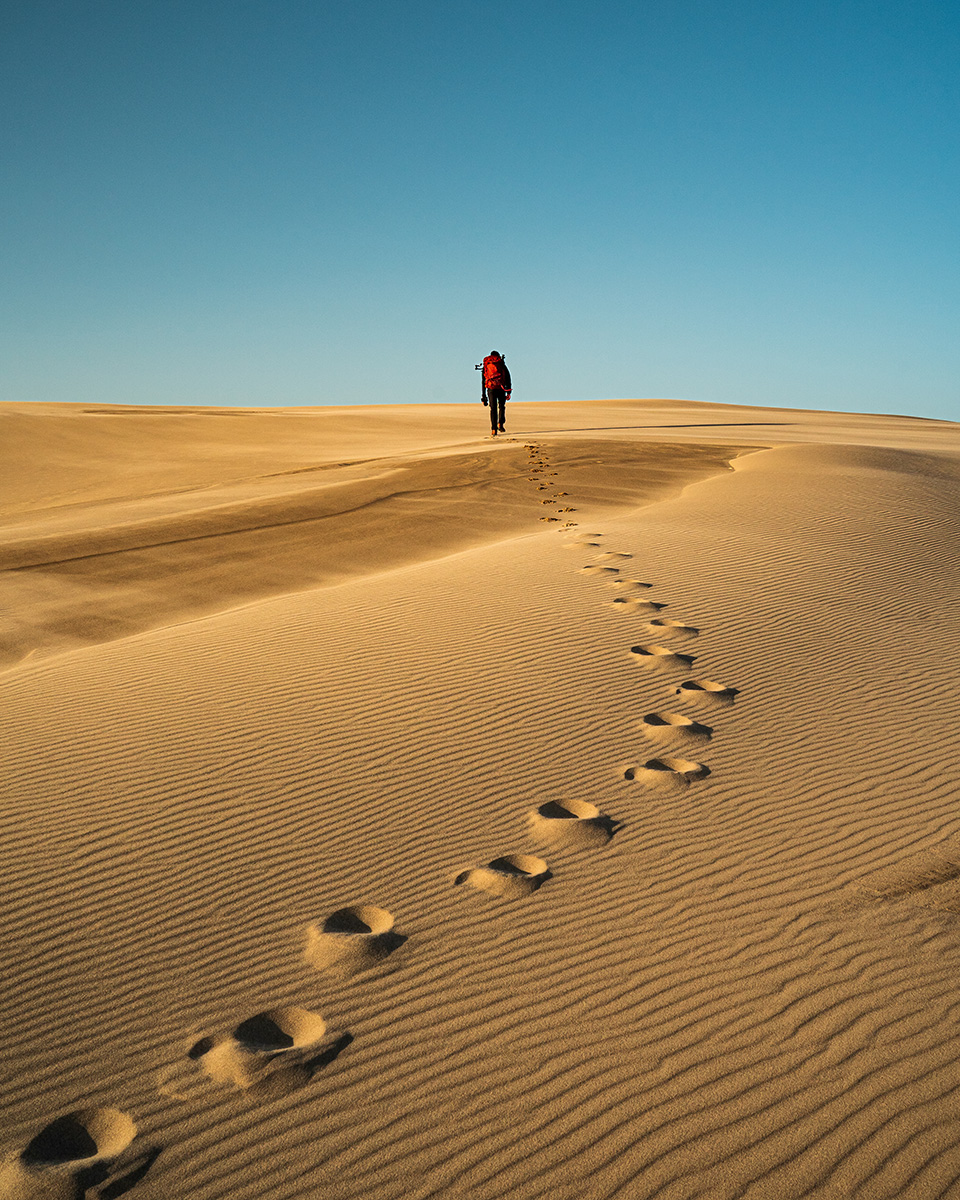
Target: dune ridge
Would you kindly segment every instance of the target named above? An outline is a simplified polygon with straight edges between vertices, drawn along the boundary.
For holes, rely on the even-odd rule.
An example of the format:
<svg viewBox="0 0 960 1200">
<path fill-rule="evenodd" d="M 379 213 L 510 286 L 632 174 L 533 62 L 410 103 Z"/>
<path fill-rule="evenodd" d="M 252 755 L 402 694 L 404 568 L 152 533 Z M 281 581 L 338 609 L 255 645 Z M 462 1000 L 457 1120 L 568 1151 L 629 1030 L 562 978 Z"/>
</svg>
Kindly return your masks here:
<svg viewBox="0 0 960 1200">
<path fill-rule="evenodd" d="M 464 453 L 462 442 L 434 447 L 428 455 L 383 453 L 385 447 L 401 448 L 410 436 L 397 418 L 334 448 L 353 452 L 350 460 L 332 458 L 322 419 L 271 413 L 225 413 L 244 432 L 239 444 L 218 445 L 208 427 L 224 428 L 224 417 L 204 412 L 178 414 L 165 438 L 149 438 L 159 419 L 136 412 L 121 423 L 125 434 L 140 426 L 137 439 L 98 439 L 99 426 L 116 424 L 112 411 L 80 409 L 66 416 L 0 411 L 0 431 L 7 430 L 0 467 L 12 481 L 23 474 L 22 455 L 40 455 L 39 435 L 46 424 L 60 431 L 60 449 L 43 475 L 71 480 L 59 495 L 28 475 L 0 506 L 0 666 L 118 638 L 272 596 L 332 584 L 530 531 L 545 520 L 544 507 L 564 513 L 557 496 L 538 497 L 529 486 L 530 457 L 516 441 L 487 442 Z M 614 442 L 575 438 L 553 450 L 568 482 L 593 503 L 616 509 L 664 495 L 727 465 L 742 450 L 735 445 Z M 144 470 L 153 470 L 150 494 L 134 493 L 129 456 Z M 74 458 L 88 455 L 101 466 L 101 475 L 77 474 Z M 150 460 L 143 449 L 158 443 L 164 453 L 160 463 Z M 300 437 L 276 438 L 292 422 Z M 24 497 L 33 497 L 37 508 L 23 512 Z M 210 450 L 208 459 L 198 457 L 198 447 Z M 66 449 L 75 452 L 64 469 Z"/>
<path fill-rule="evenodd" d="M 803 441 L 764 448 L 641 507 L 593 499 L 557 450 L 530 432 L 518 444 L 539 478 L 554 470 L 576 514 L 503 539 L 23 664 L 0 678 L 6 712 L 6 932 L 0 1018 L 11 1053 L 3 1100 L 11 1156 L 59 1113 L 98 1108 L 128 1112 L 139 1130 L 127 1153 L 158 1150 L 131 1196 L 266 1197 L 883 1197 L 952 1195 L 960 1185 L 960 1153 L 951 1102 L 960 1082 L 954 1044 L 960 928 L 948 894 L 960 828 L 953 769 L 958 731 L 956 595 L 960 466 L 955 428 L 910 435 L 908 447 L 831 444 L 829 424 L 807 416 Z M 315 1013 L 333 1056 L 269 1093 L 210 1081 L 189 1053 L 204 1036 L 225 1036 L 263 1013 Z M 305 959 L 311 930 L 349 905 L 386 911 L 407 940 L 367 968 L 339 976 Z M 661 606 L 658 636 L 697 661 L 639 670 L 629 648 L 649 642 L 650 610 L 617 611 L 604 573 L 581 569 L 616 564 Z M 516 854 L 543 859 L 551 877 L 514 899 L 454 884 L 460 875 Z M 540 841 L 531 814 L 568 800 L 611 819 L 612 837 Z M 701 762 L 710 772 L 670 790 L 623 778 L 623 767 L 664 755 Z M 679 714 L 711 732 L 675 751 L 644 733 L 651 714 Z M 717 680 L 736 693 L 723 705 L 681 687 L 689 679 Z"/>
</svg>

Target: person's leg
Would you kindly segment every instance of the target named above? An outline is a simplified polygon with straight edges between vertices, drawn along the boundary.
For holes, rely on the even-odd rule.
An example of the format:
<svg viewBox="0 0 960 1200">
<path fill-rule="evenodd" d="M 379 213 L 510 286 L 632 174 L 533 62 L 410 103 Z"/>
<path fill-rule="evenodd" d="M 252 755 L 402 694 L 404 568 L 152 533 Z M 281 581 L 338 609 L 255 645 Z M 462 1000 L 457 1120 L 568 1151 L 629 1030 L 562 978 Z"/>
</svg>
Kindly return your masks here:
<svg viewBox="0 0 960 1200">
<path fill-rule="evenodd" d="M 501 390 L 501 395 L 499 404 L 498 419 L 498 427 L 501 432 L 505 432 L 505 415 L 506 395 L 505 391 Z"/>
<path fill-rule="evenodd" d="M 492 433 L 496 434 L 498 430 L 498 426 L 499 422 L 497 413 L 498 393 L 502 395 L 501 389 L 495 388 L 488 388 L 486 391 L 490 416 Z"/>
</svg>

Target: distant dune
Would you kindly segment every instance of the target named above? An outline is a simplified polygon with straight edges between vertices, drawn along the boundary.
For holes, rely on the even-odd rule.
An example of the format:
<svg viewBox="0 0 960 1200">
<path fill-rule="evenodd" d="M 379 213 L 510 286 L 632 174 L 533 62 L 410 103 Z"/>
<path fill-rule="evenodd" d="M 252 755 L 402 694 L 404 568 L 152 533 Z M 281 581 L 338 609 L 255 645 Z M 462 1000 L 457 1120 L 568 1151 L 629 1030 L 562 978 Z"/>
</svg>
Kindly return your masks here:
<svg viewBox="0 0 960 1200">
<path fill-rule="evenodd" d="M 651 400 L 509 405 L 507 435 L 488 440 L 480 405 L 255 410 L 0 404 L 0 679 L 4 869 L 1 1197 L 472 1200 L 899 1198 L 960 1195 L 960 985 L 960 619 L 960 426 L 948 422 Z"/>
</svg>

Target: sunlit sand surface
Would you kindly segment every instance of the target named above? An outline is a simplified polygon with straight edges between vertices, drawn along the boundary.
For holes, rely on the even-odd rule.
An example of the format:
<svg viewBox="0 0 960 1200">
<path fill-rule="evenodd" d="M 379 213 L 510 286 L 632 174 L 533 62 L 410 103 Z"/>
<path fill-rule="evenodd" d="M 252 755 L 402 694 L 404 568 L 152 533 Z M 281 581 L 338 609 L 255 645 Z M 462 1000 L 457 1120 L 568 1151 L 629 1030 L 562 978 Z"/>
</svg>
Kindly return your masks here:
<svg viewBox="0 0 960 1200">
<path fill-rule="evenodd" d="M 621 400 L 508 406 L 507 436 L 488 440 L 480 405 L 256 410 L 0 405 L 0 704 L 3 714 L 3 1064 L 0 1196 L 229 1200 L 728 1198 L 934 1197 L 959 1194 L 960 814 L 955 764 L 960 760 L 960 425 L 909 418 Z"/>
</svg>

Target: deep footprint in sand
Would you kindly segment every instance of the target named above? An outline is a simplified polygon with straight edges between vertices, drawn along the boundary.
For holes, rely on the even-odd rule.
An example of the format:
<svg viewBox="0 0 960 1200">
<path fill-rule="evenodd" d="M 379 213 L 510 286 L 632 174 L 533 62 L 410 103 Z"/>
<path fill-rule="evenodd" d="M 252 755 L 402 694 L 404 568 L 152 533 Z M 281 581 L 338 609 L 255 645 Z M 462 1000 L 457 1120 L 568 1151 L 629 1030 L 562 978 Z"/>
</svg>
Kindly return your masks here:
<svg viewBox="0 0 960 1200">
<path fill-rule="evenodd" d="M 649 738 L 660 741 L 677 740 L 689 740 L 702 741 L 710 739 L 713 732 L 712 728 L 683 714 L 671 712 L 653 712 L 644 716 L 640 723 L 642 732 Z"/>
<path fill-rule="evenodd" d="M 623 771 L 623 779 L 639 782 L 655 788 L 669 790 L 684 790 L 693 782 L 710 775 L 709 768 L 703 764 L 682 758 L 664 755 L 646 761 L 641 765 L 628 765 Z"/>
<path fill-rule="evenodd" d="M 297 1007 L 286 1007 L 263 1011 L 243 1020 L 229 1035 L 202 1038 L 191 1047 L 188 1057 L 212 1083 L 233 1087 L 262 1096 L 286 1094 L 309 1081 L 322 1060 L 319 1049 L 326 1032 L 326 1020 L 318 1013 Z"/>
<path fill-rule="evenodd" d="M 675 619 L 657 618 L 647 623 L 653 633 L 671 637 L 681 640 L 688 640 L 698 637 L 700 629 L 686 624 L 680 620 Z"/>
<path fill-rule="evenodd" d="M 598 575 L 612 575 L 620 573 L 618 567 L 590 564 L 580 568 L 582 573 Z"/>
<path fill-rule="evenodd" d="M 630 553 L 606 551 L 597 557 L 599 562 L 614 562 L 620 560 L 627 560 L 633 557 Z"/>
<path fill-rule="evenodd" d="M 597 806 L 583 801 L 566 799 L 561 801 L 549 801 L 527 816 L 535 837 L 548 843 L 589 846 L 604 846 L 613 836 L 618 826 L 617 822 L 602 812 Z"/>
<path fill-rule="evenodd" d="M 672 667 L 688 668 L 695 661 L 695 657 L 677 652 L 668 647 L 652 644 L 641 644 L 630 648 L 629 653 L 635 661 L 646 667 L 661 669 Z"/>
<path fill-rule="evenodd" d="M 495 859 L 485 867 L 469 869 L 460 873 L 454 880 L 455 885 L 467 884 L 473 888 L 501 898 L 518 898 L 530 895 L 537 890 L 552 877 L 547 863 L 539 857 L 523 854 L 512 854 Z"/>
<path fill-rule="evenodd" d="M 701 701 L 722 705 L 732 705 L 739 693 L 738 689 L 727 686 L 717 681 L 707 679 L 686 680 L 676 688 L 676 695 L 688 700 Z"/>
<path fill-rule="evenodd" d="M 610 603 L 611 607 L 622 613 L 630 612 L 645 615 L 662 611 L 668 606 L 663 603 L 647 600 L 639 596 L 628 596 L 615 597 Z"/>
<path fill-rule="evenodd" d="M 99 1169 L 105 1176 L 110 1166 L 133 1143 L 138 1127 L 127 1113 L 111 1108 L 86 1108 L 62 1115 L 40 1130 L 17 1156 L 0 1168 L 0 1195 L 9 1200 L 70 1200 L 87 1194 L 86 1179 Z"/>
<path fill-rule="evenodd" d="M 356 905 L 336 910 L 321 921 L 311 923 L 307 929 L 307 942 L 304 957 L 311 966 L 346 976 L 352 975 L 378 965 L 408 939 L 394 930 L 394 917 L 389 911 L 372 905 Z"/>
<path fill-rule="evenodd" d="M 612 578 L 606 581 L 609 587 L 629 592 L 636 591 L 648 590 L 654 587 L 652 583 L 634 579 L 630 579 L 622 578 Z"/>
</svg>

